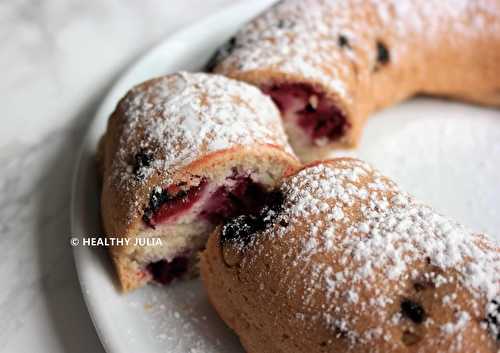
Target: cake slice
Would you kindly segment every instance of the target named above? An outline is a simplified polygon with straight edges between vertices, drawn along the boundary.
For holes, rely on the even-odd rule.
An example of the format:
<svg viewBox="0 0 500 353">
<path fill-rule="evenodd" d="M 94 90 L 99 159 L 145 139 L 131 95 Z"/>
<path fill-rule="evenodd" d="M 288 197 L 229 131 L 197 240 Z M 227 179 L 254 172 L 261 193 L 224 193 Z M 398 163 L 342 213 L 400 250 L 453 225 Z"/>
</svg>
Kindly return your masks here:
<svg viewBox="0 0 500 353">
<path fill-rule="evenodd" d="M 280 115 L 272 101 L 255 87 L 217 75 L 183 72 L 150 80 L 131 89 L 118 104 L 108 123 L 107 130 L 100 143 L 99 152 L 103 182 L 101 201 L 102 222 L 106 236 L 126 239 L 128 244 L 109 248 L 123 290 L 128 291 L 140 287 L 149 282 L 167 284 L 178 278 L 188 277 L 197 274 L 197 253 L 204 248 L 208 234 L 222 221 L 242 213 L 250 212 L 260 204 L 267 191 L 275 187 L 282 177 L 294 171 L 300 164 L 289 146 L 281 122 Z"/>
<path fill-rule="evenodd" d="M 360 160 L 344 158 L 315 162 L 286 178 L 258 210 L 227 221 L 211 235 L 201 261 L 202 278 L 210 300 L 221 317 L 238 335 L 247 353 L 273 352 L 304 353 L 498 353 L 500 348 L 500 245 L 487 235 L 475 232 L 440 214 L 403 191 L 390 179 Z"/>
<path fill-rule="evenodd" d="M 455 1 L 451 0 L 390 0 L 368 1 L 346 0 L 283 0 L 247 24 L 219 50 L 208 65 L 208 70 L 257 85 L 272 97 L 281 110 L 286 129 L 296 153 L 303 159 L 314 160 L 338 147 L 353 147 L 358 143 L 366 120 L 373 113 L 417 94 L 424 94 L 448 97 L 500 107 L 500 2 L 496 0 Z"/>
</svg>

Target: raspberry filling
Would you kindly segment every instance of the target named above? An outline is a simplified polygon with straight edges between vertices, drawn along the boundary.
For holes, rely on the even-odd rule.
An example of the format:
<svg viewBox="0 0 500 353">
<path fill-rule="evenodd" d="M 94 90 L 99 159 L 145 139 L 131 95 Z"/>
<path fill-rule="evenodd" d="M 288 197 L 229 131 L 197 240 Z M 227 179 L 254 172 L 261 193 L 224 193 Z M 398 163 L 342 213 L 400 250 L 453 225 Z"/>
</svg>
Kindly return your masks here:
<svg viewBox="0 0 500 353">
<path fill-rule="evenodd" d="M 171 261 L 162 260 L 152 263 L 147 266 L 147 270 L 150 272 L 153 277 L 154 281 L 164 285 L 171 283 L 175 279 L 180 277 L 186 273 L 188 269 L 189 263 L 189 259 L 185 256 L 180 256 L 175 258 Z"/>
<path fill-rule="evenodd" d="M 143 218 L 146 224 L 153 228 L 157 225 L 171 219 L 175 218 L 191 208 L 200 198 L 206 186 L 207 182 L 203 181 L 199 185 L 186 191 L 180 191 L 172 196 L 172 191 L 162 189 L 161 191 L 156 189 L 151 193 L 149 206 L 145 211 Z"/>
<path fill-rule="evenodd" d="M 341 110 L 321 93 L 317 92 L 313 87 L 305 84 L 284 84 L 269 87 L 263 89 L 266 94 L 270 95 L 280 110 L 285 121 L 294 123 L 300 127 L 314 144 L 322 144 L 335 141 L 343 137 L 350 127 L 345 115 Z"/>
<path fill-rule="evenodd" d="M 256 213 L 267 198 L 268 193 L 263 185 L 254 181 L 248 174 L 239 174 L 235 169 L 231 176 L 227 177 L 221 185 L 216 185 L 206 180 L 202 180 L 199 185 L 183 191 L 180 185 L 174 185 L 164 189 L 158 188 L 154 189 L 150 196 L 149 204 L 144 213 L 143 218 L 146 225 L 154 229 L 157 225 L 174 222 L 187 215 L 192 219 L 201 219 L 215 225 L 236 216 L 247 213 Z M 155 282 L 166 285 L 170 283 L 175 279 L 183 276 L 190 269 L 190 257 L 185 252 L 170 261 L 163 259 L 147 265 L 146 269 L 151 275 Z"/>
<path fill-rule="evenodd" d="M 214 224 L 219 223 L 230 217 L 247 212 L 251 212 L 259 207 L 265 198 L 266 192 L 265 188 L 260 184 L 255 182 L 248 176 L 233 176 L 229 178 L 230 182 L 227 186 L 219 187 L 211 196 L 205 205 L 204 209 L 199 215 Z"/>
<path fill-rule="evenodd" d="M 211 185 L 207 180 L 203 180 L 199 185 L 186 190 L 174 192 L 173 190 L 179 189 L 178 185 L 163 189 L 156 188 L 151 194 L 149 204 L 145 211 L 143 217 L 144 222 L 150 227 L 154 228 L 158 225 L 163 223 L 174 222 L 185 214 L 194 212 L 196 217 L 203 219 L 213 224 L 217 224 L 230 217 L 247 212 L 251 211 L 260 205 L 266 193 L 264 186 L 256 182 L 248 175 L 242 175 L 235 172 L 225 180 L 222 186 Z"/>
</svg>

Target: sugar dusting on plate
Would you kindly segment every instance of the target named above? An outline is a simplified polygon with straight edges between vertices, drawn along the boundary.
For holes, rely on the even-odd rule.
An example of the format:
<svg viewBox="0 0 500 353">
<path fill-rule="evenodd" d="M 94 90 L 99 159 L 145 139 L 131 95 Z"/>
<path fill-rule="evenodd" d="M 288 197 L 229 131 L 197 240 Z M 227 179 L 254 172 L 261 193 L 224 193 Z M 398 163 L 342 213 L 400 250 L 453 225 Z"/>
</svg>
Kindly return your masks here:
<svg viewBox="0 0 500 353">
<path fill-rule="evenodd" d="M 209 303 L 201 284 L 198 280 L 188 281 L 178 282 L 166 287 L 152 285 L 144 288 L 139 292 L 132 293 L 125 298 L 128 309 L 141 323 L 140 327 L 148 328 L 146 334 L 150 340 L 154 341 L 156 345 L 161 346 L 163 352 L 210 353 L 233 353 L 243 351 L 235 335 L 229 331 L 223 322 L 219 319 Z M 138 332 L 133 332 L 134 339 L 146 339 L 140 337 Z"/>
</svg>

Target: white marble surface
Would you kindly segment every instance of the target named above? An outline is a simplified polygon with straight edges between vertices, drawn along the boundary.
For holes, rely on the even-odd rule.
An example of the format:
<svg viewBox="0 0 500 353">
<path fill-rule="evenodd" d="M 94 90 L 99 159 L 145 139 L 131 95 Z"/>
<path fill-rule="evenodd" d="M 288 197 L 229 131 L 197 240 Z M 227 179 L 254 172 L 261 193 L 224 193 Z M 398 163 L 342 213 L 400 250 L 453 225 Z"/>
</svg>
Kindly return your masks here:
<svg viewBox="0 0 500 353">
<path fill-rule="evenodd" d="M 232 0 L 56 0 L 34 1 L 14 0 L 0 2 L 0 108 L 2 125 L 0 132 L 0 243 L 3 252 L 0 261 L 0 352 L 73 352 L 103 352 L 82 299 L 67 238 L 70 231 L 69 216 L 70 181 L 78 147 L 88 124 L 103 94 L 122 70 L 147 48 L 173 31 L 236 1 Z"/>
</svg>

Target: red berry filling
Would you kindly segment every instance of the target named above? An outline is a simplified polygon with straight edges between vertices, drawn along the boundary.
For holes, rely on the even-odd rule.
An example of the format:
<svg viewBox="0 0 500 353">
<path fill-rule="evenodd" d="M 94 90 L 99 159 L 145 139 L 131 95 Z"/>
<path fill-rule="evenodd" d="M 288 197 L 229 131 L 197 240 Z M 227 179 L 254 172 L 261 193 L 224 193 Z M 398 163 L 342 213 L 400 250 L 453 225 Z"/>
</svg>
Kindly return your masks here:
<svg viewBox="0 0 500 353">
<path fill-rule="evenodd" d="M 175 258 L 171 261 L 162 260 L 152 263 L 147 266 L 147 270 L 150 272 L 153 277 L 154 281 L 155 281 L 164 285 L 168 284 L 175 279 L 180 277 L 186 273 L 188 269 L 189 260 L 186 256 L 180 256 Z"/>
<path fill-rule="evenodd" d="M 149 226 L 153 228 L 158 224 L 165 222 L 183 214 L 186 211 L 190 209 L 201 196 L 206 186 L 207 182 L 203 181 L 197 186 L 184 191 L 180 191 L 171 197 L 171 193 L 167 190 L 162 190 L 160 191 L 155 189 L 151 194 L 149 206 L 145 211 L 143 219 Z"/>
<path fill-rule="evenodd" d="M 253 181 L 249 175 L 240 175 L 235 172 L 231 176 L 226 179 L 224 185 L 214 188 L 210 188 L 209 182 L 205 180 L 201 182 L 198 186 L 174 194 L 168 189 L 179 189 L 176 186 L 160 190 L 155 189 L 151 194 L 149 204 L 144 213 L 143 218 L 144 222 L 149 226 L 153 228 L 158 224 L 175 221 L 179 217 L 185 214 L 193 208 L 197 202 L 203 202 L 198 212 L 197 216 L 214 224 L 219 223 L 228 218 L 243 213 L 250 212 L 258 207 L 262 202 L 266 193 L 264 186 Z"/>
<path fill-rule="evenodd" d="M 314 143 L 319 143 L 324 141 L 329 142 L 336 141 L 345 135 L 350 126 L 343 112 L 329 100 L 325 98 L 324 94 L 318 92 L 310 86 L 305 84 L 284 84 L 270 87 L 264 88 L 264 92 L 272 98 L 280 110 L 285 121 L 293 121 L 304 130 L 304 131 Z"/>
<path fill-rule="evenodd" d="M 248 176 L 243 176 L 232 176 L 228 178 L 228 185 L 219 187 L 211 196 L 200 215 L 214 224 L 219 223 L 228 218 L 240 214 L 252 211 L 257 208 L 262 201 L 266 193 L 265 189 L 262 185 L 255 182 Z"/>
<path fill-rule="evenodd" d="M 205 179 L 197 186 L 184 191 L 177 191 L 181 188 L 177 184 L 164 189 L 156 189 L 151 193 L 149 205 L 145 210 L 143 217 L 145 223 L 152 228 L 161 223 L 172 222 L 189 212 L 196 217 L 214 224 L 220 223 L 235 216 L 248 213 L 256 213 L 268 198 L 268 193 L 262 184 L 255 182 L 248 174 L 238 174 L 235 170 L 232 175 L 226 178 L 222 186 L 213 186 Z M 163 260 L 148 264 L 146 268 L 156 282 L 166 285 L 187 272 L 190 266 L 190 261 L 185 252 L 171 261 Z"/>
</svg>

